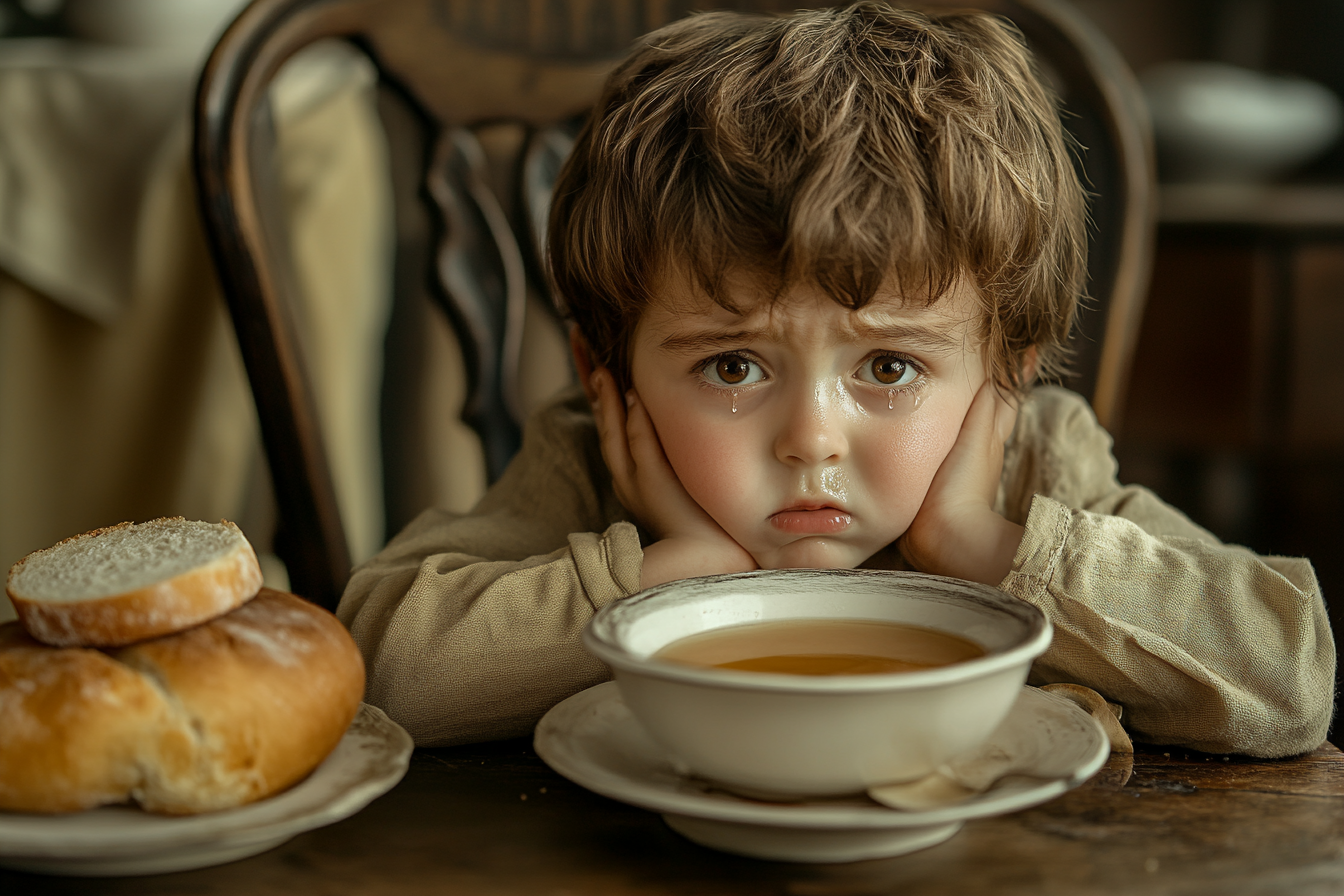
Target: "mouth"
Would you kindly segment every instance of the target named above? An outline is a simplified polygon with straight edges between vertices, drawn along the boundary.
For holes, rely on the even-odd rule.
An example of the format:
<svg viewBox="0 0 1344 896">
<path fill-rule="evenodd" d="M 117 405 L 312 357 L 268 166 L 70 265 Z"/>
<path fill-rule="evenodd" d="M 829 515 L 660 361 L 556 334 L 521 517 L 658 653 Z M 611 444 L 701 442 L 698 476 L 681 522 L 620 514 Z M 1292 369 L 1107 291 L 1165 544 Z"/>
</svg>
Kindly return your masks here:
<svg viewBox="0 0 1344 896">
<path fill-rule="evenodd" d="M 792 535 L 814 535 L 835 534 L 843 531 L 849 527 L 853 521 L 852 515 L 845 510 L 829 505 L 799 504 L 780 511 L 769 517 L 770 524 L 780 532 Z"/>
</svg>

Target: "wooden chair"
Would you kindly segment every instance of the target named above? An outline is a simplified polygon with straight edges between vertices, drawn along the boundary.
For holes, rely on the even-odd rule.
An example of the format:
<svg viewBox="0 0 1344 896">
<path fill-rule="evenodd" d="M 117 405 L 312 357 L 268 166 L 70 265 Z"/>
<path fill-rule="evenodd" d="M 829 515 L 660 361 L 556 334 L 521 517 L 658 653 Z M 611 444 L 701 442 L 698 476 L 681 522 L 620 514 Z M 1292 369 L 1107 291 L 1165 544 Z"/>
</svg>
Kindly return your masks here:
<svg viewBox="0 0 1344 896">
<path fill-rule="evenodd" d="M 268 208 L 274 202 L 267 159 L 274 138 L 267 117 L 267 87 L 284 61 L 320 38 L 345 37 L 369 55 L 379 72 L 392 159 L 398 233 L 395 302 L 428 295 L 448 313 L 461 340 L 469 382 L 463 417 L 481 436 L 492 480 L 517 448 L 519 428 L 513 382 L 523 298 L 529 288 L 544 289 L 539 260 L 549 187 L 567 149 L 568 129 L 593 101 L 606 73 L 635 37 L 694 9 L 712 7 L 778 12 L 815 4 L 789 0 L 495 0 L 254 0 L 225 33 L 210 57 L 200 80 L 195 119 L 195 166 L 203 215 L 254 393 L 279 510 L 276 550 L 288 567 L 294 591 L 333 608 L 350 573 L 350 556 L 291 310 L 284 235 Z M 1085 149 L 1081 164 L 1093 192 L 1090 303 L 1079 319 L 1075 388 L 1090 396 L 1103 423 L 1116 423 L 1147 284 L 1154 216 L 1154 178 L 1150 142 L 1136 84 L 1116 52 L 1065 0 L 949 0 L 924 6 L 981 6 L 1007 16 L 1020 27 L 1065 99 L 1068 125 Z M 511 164 L 505 190 L 493 190 L 473 128 L 502 121 L 521 122 L 529 136 Z M 390 533 L 410 514 L 389 517 Z"/>
</svg>

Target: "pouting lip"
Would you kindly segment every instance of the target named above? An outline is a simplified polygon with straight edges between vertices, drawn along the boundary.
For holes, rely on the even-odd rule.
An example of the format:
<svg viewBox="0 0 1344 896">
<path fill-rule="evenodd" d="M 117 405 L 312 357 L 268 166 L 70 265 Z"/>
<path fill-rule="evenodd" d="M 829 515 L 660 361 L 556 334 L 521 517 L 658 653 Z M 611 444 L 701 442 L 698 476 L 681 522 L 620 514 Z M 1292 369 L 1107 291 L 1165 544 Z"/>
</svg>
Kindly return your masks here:
<svg viewBox="0 0 1344 896">
<path fill-rule="evenodd" d="M 837 508 L 830 504 L 813 506 L 795 506 L 772 514 L 768 519 L 768 524 L 779 532 L 792 537 L 821 536 L 837 536 L 851 527 L 855 519 L 849 511 Z"/>
<path fill-rule="evenodd" d="M 806 502 L 799 502 L 781 509 L 771 514 L 771 518 L 784 513 L 799 512 L 828 511 L 852 516 L 852 512 L 845 508 L 832 503 Z"/>
</svg>

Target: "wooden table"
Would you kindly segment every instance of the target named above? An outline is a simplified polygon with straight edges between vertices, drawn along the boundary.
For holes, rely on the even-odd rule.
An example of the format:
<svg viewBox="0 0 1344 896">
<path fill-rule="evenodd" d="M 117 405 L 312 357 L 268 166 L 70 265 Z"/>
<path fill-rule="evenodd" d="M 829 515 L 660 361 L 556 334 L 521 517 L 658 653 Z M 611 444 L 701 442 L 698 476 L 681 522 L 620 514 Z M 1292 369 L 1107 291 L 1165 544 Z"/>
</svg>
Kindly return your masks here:
<svg viewBox="0 0 1344 896">
<path fill-rule="evenodd" d="M 524 740 L 417 752 L 402 784 L 350 819 L 304 835 L 252 859 L 203 870 L 141 878 L 99 879 L 45 877 L 0 870 L 0 894 L 224 894 L 228 896 L 290 894 L 418 896 L 422 894 L 597 896 L 620 894 L 847 896 L 954 894 L 1178 894 L 1182 896 L 1287 893 L 1303 896 L 1344 891 L 1344 754 L 1329 745 L 1305 758 L 1270 763 L 1143 747 L 1134 757 L 1116 755 L 1086 786 L 1039 807 L 1003 817 L 970 822 L 951 841 L 907 856 L 845 865 L 795 865 L 738 858 L 697 847 L 666 828 L 659 816 L 594 795 L 550 771 Z"/>
</svg>

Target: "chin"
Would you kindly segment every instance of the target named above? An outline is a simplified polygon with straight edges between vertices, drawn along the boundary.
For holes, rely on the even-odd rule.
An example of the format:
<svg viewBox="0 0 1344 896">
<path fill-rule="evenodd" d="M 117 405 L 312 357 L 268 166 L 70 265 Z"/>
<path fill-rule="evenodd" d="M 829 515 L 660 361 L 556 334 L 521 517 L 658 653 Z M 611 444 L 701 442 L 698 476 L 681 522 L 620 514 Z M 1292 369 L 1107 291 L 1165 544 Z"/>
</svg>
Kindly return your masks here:
<svg viewBox="0 0 1344 896">
<path fill-rule="evenodd" d="M 818 569 L 841 568 L 853 568 L 863 562 L 873 552 L 834 539 L 821 537 L 807 537 L 760 554 L 753 552 L 753 557 L 761 569 L 813 568 Z"/>
</svg>

